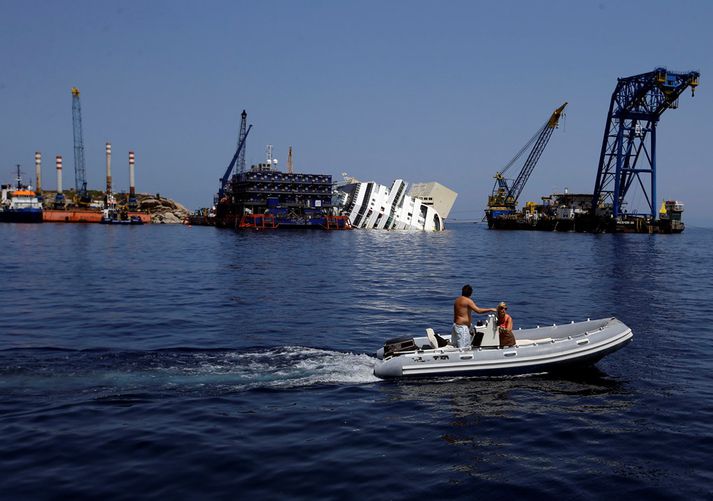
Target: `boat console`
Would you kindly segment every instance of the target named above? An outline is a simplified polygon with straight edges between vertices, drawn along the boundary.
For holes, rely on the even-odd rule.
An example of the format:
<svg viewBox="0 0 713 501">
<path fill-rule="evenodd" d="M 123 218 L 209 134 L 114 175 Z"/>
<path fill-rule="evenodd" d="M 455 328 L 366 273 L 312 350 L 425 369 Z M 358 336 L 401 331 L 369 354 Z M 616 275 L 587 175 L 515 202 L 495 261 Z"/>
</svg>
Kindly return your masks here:
<svg viewBox="0 0 713 501">
<path fill-rule="evenodd" d="M 499 347 L 499 335 L 497 327 L 497 323 L 495 315 L 489 314 L 485 321 L 478 321 L 475 326 L 474 331 L 474 335 L 472 343 L 473 347 Z"/>
</svg>

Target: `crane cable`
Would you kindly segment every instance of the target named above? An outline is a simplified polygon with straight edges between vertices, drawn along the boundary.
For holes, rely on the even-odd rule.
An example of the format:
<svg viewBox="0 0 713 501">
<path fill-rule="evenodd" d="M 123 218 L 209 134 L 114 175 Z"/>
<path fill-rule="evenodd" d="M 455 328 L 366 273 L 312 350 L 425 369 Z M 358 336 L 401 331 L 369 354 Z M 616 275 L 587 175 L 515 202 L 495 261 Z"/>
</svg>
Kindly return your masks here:
<svg viewBox="0 0 713 501">
<path fill-rule="evenodd" d="M 518 160 L 530 147 L 538 138 L 542 133 L 545 128 L 548 127 L 549 119 L 548 119 L 541 128 L 540 127 L 532 137 L 521 149 L 505 167 L 500 173 L 501 175 L 503 174 L 518 161 Z"/>
</svg>

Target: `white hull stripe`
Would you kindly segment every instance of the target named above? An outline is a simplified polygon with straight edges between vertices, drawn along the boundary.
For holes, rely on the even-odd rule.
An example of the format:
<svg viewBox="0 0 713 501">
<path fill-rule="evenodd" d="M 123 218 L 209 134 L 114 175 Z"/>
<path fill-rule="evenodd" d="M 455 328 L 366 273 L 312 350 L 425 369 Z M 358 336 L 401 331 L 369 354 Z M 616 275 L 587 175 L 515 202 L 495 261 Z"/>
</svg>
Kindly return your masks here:
<svg viewBox="0 0 713 501">
<path fill-rule="evenodd" d="M 526 357 L 518 356 L 521 352 L 517 351 L 518 355 L 504 360 L 496 360 L 478 361 L 472 360 L 457 362 L 441 362 L 437 361 L 412 364 L 402 366 L 403 374 L 415 375 L 459 371 L 459 372 L 470 371 L 474 372 L 511 369 L 532 366 L 548 365 L 571 361 L 576 359 L 595 355 L 625 342 L 633 337 L 631 329 L 628 329 L 621 334 L 594 345 L 590 344 L 584 345 L 581 349 L 569 350 L 565 353 Z M 520 350 L 532 347 L 522 347 L 502 350 L 503 356 L 511 350 Z M 464 354 L 469 352 L 446 352 Z"/>
</svg>

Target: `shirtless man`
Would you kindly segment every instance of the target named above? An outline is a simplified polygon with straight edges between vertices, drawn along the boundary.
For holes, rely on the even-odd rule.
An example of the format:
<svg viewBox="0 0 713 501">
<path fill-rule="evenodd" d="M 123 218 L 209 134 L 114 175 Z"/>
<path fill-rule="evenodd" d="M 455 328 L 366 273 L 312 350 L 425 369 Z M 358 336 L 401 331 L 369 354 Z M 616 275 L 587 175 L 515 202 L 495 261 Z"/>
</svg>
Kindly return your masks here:
<svg viewBox="0 0 713 501">
<path fill-rule="evenodd" d="M 454 316 L 453 325 L 451 333 L 451 343 L 458 348 L 468 348 L 471 344 L 470 329 L 472 321 L 471 312 L 473 311 L 479 314 L 483 314 L 491 312 L 496 313 L 496 308 L 479 308 L 470 297 L 473 291 L 471 285 L 464 285 L 462 289 L 462 295 L 455 300 L 454 305 Z"/>
</svg>

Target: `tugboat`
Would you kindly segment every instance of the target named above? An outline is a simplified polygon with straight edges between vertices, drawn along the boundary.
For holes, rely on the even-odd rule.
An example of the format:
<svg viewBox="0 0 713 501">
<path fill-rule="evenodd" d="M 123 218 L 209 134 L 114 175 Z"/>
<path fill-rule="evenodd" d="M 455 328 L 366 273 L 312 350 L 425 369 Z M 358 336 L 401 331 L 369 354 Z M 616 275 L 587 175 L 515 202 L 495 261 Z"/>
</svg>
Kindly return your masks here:
<svg viewBox="0 0 713 501">
<path fill-rule="evenodd" d="M 0 222 L 42 223 L 43 219 L 43 210 L 42 205 L 36 194 L 29 185 L 23 185 L 21 181 L 20 166 L 17 164 L 17 182 L 16 187 L 9 185 L 1 185 L 0 212 Z"/>
<path fill-rule="evenodd" d="M 108 224 L 131 225 L 140 225 L 144 224 L 142 220 L 139 216 L 131 216 L 126 212 L 108 208 L 103 210 L 102 215 L 102 219 L 100 220 L 100 224 Z"/>
<path fill-rule="evenodd" d="M 102 212 L 102 217 L 100 221 L 101 224 L 137 225 L 142 225 L 143 223 L 141 217 L 135 215 L 131 215 L 126 211 L 118 208 L 113 196 L 110 196 L 107 201 L 107 206 Z"/>
</svg>

